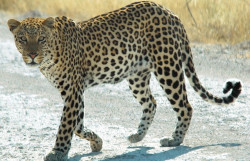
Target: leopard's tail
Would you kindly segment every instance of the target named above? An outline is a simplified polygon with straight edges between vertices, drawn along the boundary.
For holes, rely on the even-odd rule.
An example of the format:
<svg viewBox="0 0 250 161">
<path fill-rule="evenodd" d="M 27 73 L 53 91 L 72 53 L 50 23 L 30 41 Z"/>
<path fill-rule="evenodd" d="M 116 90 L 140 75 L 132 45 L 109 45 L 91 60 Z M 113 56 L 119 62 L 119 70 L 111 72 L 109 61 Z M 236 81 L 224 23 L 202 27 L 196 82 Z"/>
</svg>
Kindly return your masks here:
<svg viewBox="0 0 250 161">
<path fill-rule="evenodd" d="M 182 58 L 183 62 L 183 68 L 188 79 L 190 83 L 193 88 L 203 99 L 204 100 L 208 102 L 213 103 L 220 105 L 224 105 L 229 104 L 235 101 L 240 94 L 242 90 L 242 85 L 241 81 L 236 79 L 234 80 L 228 80 L 225 84 L 223 91 L 224 94 L 228 93 L 230 90 L 231 92 L 228 96 L 220 97 L 215 96 L 207 91 L 202 85 L 199 80 L 195 71 L 195 70 L 192 58 L 191 50 L 189 46 L 186 46 L 184 50 Z"/>
</svg>

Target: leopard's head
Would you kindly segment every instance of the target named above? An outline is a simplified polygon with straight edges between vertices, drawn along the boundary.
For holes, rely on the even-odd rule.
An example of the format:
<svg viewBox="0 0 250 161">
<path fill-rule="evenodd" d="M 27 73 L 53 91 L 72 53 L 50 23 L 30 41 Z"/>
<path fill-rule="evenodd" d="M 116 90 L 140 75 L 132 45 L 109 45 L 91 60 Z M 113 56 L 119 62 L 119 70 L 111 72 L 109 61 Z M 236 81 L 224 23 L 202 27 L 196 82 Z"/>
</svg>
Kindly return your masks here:
<svg viewBox="0 0 250 161">
<path fill-rule="evenodd" d="M 15 39 L 16 46 L 19 51 L 22 55 L 22 57 L 24 61 L 27 65 L 33 66 L 37 66 L 43 62 L 45 56 L 50 52 L 51 41 L 53 33 L 54 23 L 54 18 L 48 17 L 50 18 L 45 19 L 39 18 L 28 18 L 21 21 L 16 21 L 18 20 L 12 19 L 8 20 L 8 25 L 10 30 L 13 34 Z"/>
</svg>

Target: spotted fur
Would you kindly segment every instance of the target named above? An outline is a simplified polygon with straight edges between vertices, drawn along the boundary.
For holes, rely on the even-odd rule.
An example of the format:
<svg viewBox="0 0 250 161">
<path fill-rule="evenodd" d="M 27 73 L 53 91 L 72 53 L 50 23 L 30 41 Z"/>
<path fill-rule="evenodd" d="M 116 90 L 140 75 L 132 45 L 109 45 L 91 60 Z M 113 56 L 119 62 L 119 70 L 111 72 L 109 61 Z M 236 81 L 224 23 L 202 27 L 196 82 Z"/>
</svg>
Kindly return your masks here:
<svg viewBox="0 0 250 161">
<path fill-rule="evenodd" d="M 84 127 L 83 119 L 84 117 L 84 105 L 83 94 L 86 89 L 102 83 L 117 83 L 126 79 L 135 98 L 139 101 L 142 106 L 142 115 L 137 132 L 129 137 L 129 141 L 134 143 L 142 140 L 146 134 L 148 129 L 152 122 L 156 111 L 156 103 L 149 86 L 152 72 L 156 77 L 177 115 L 178 120 L 176 128 L 171 139 L 161 139 L 161 146 L 177 146 L 181 144 L 188 129 L 192 115 L 192 108 L 188 101 L 187 96 L 184 78 L 184 73 L 195 91 L 206 101 L 218 104 L 228 104 L 233 102 L 239 95 L 241 91 L 241 83 L 238 81 L 227 81 L 224 92 L 232 91 L 229 96 L 221 97 L 217 97 L 208 92 L 201 84 L 196 74 L 193 62 L 189 41 L 185 30 L 179 18 L 171 11 L 155 3 L 142 1 L 134 3 L 120 9 L 93 18 L 87 21 L 76 23 L 66 17 L 46 18 L 48 19 L 36 18 L 28 18 L 20 22 L 12 19 L 8 21 L 9 27 L 15 37 L 16 46 L 22 55 L 26 64 L 39 66 L 41 73 L 60 91 L 64 104 L 63 113 L 58 131 L 55 145 L 52 151 L 44 160 L 62 160 L 66 158 L 70 147 L 73 134 L 90 141 L 91 147 L 93 151 L 100 151 L 102 147 L 102 141 L 100 137 L 92 131 Z"/>
</svg>

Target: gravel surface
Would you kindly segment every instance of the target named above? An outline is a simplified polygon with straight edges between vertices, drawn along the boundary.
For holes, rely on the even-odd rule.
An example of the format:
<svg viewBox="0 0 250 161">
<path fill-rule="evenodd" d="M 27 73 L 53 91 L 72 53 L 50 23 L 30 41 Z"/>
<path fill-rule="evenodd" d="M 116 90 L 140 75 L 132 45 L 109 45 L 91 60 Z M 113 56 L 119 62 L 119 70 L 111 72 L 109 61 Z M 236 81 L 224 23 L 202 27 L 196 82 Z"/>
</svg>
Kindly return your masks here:
<svg viewBox="0 0 250 161">
<path fill-rule="evenodd" d="M 116 85 L 101 85 L 90 89 L 85 93 L 86 111 L 86 115 L 85 122 L 86 126 L 96 132 L 104 140 L 103 151 L 96 153 L 92 153 L 88 142 L 77 137 L 73 137 L 72 146 L 69 155 L 69 161 L 89 161 L 93 160 L 110 161 L 121 161 L 150 160 L 154 161 L 177 160 L 250 160 L 250 117 L 249 101 L 250 97 L 250 42 L 245 42 L 235 45 L 213 45 L 196 43 L 192 44 L 192 48 L 196 69 L 202 83 L 207 89 L 218 96 L 222 96 L 222 86 L 226 79 L 233 78 L 241 79 L 244 85 L 243 91 L 239 98 L 234 104 L 225 107 L 212 105 L 203 101 L 188 84 L 187 88 L 189 100 L 194 109 L 192 122 L 183 144 L 177 147 L 160 147 L 159 141 L 163 137 L 170 137 L 174 130 L 177 119 L 175 113 L 171 108 L 169 103 L 154 77 L 151 81 L 152 92 L 157 101 L 158 107 L 154 121 L 147 135 L 144 140 L 136 144 L 131 144 L 127 141 L 127 137 L 136 131 L 142 111 L 138 102 L 134 99 L 126 81 L 124 81 Z M 0 62 L 0 160 L 7 161 L 26 161 L 43 160 L 43 158 L 53 147 L 60 118 L 62 111 L 63 104 L 59 94 L 40 73 L 38 69 L 25 66 L 21 57 L 16 48 L 11 34 L 8 30 L 6 24 L 7 19 L 6 15 L 0 21 L 0 53 L 1 57 Z M 0 12 L 0 17 L 4 14 Z"/>
</svg>

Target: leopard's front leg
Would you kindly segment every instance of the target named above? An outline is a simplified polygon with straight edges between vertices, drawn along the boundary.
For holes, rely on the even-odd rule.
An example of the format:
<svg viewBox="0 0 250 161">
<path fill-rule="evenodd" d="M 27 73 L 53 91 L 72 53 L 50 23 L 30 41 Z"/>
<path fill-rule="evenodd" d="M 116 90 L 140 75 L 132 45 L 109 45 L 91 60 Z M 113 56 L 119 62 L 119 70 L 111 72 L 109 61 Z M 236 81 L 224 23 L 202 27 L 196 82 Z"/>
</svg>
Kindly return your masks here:
<svg viewBox="0 0 250 161">
<path fill-rule="evenodd" d="M 77 125 L 75 129 L 75 134 L 81 138 L 84 139 L 88 140 L 90 142 L 90 146 L 93 152 L 98 152 L 102 149 L 102 145 L 103 143 L 101 138 L 95 133 L 91 130 L 86 128 L 85 126 L 84 128 L 84 107 L 82 102 L 82 106 L 79 112 L 79 114 L 77 120 Z"/>
<path fill-rule="evenodd" d="M 63 112 L 61 119 L 61 122 L 58 130 L 57 135 L 56 141 L 54 147 L 50 153 L 43 159 L 46 161 L 62 161 L 67 160 L 69 149 L 70 151 L 71 144 L 71 140 L 75 130 L 77 123 L 77 119 L 82 102 L 81 100 L 82 98 L 82 91 L 77 91 L 80 89 L 78 88 L 72 88 L 67 91 L 62 91 L 61 94 L 64 101 L 64 105 Z"/>
</svg>

